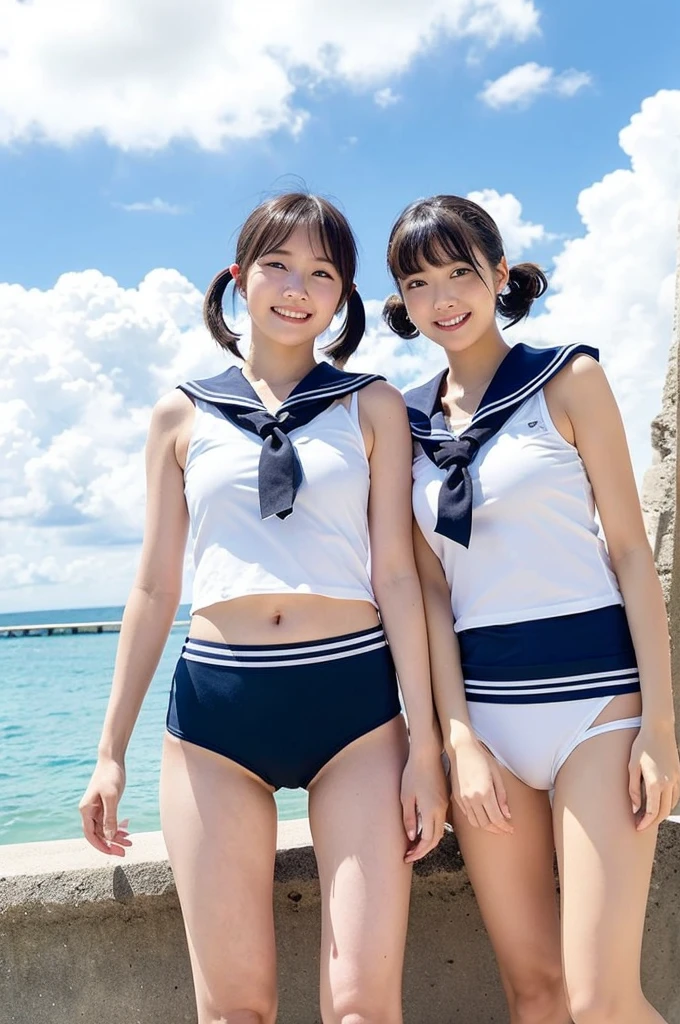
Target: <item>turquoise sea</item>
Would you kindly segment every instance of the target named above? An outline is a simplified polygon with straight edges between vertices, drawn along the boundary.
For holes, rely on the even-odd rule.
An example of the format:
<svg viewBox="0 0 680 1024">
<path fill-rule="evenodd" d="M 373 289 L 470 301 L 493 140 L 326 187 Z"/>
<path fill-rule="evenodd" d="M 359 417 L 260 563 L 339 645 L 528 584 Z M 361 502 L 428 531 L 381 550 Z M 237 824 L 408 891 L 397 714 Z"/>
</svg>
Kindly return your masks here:
<svg viewBox="0 0 680 1024">
<path fill-rule="evenodd" d="M 118 633 L 0 638 L 0 844 L 71 838 L 80 835 L 80 818 L 77 807 L 96 760 L 96 749 L 108 697 L 118 637 Z M 160 753 L 171 677 L 186 631 L 177 627 L 172 631 L 141 711 L 126 757 L 127 784 L 120 808 L 120 818 L 129 817 L 132 833 L 159 829 L 158 792 Z M 122 618 L 122 606 L 0 615 L 0 625 L 68 622 L 117 621 Z M 280 818 L 292 819 L 306 816 L 307 794 L 299 790 L 277 793 Z M 180 607 L 177 619 L 188 619 L 188 607 Z"/>
</svg>

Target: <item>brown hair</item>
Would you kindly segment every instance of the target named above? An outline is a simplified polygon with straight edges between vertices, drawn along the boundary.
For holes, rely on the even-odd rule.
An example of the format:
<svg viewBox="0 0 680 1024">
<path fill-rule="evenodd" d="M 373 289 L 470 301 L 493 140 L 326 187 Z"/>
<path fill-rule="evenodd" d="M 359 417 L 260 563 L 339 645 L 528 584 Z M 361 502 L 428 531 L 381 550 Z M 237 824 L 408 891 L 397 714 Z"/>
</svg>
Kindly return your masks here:
<svg viewBox="0 0 680 1024">
<path fill-rule="evenodd" d="M 504 255 L 503 241 L 495 221 L 484 209 L 469 199 L 450 195 L 441 195 L 414 202 L 398 217 L 390 235 L 387 254 L 388 267 L 398 287 L 401 279 L 422 271 L 423 262 L 439 267 L 454 261 L 467 262 L 481 279 L 482 268 L 474 249 L 480 251 L 492 267 L 496 267 Z M 496 298 L 496 311 L 499 316 L 509 321 L 506 327 L 516 324 L 528 314 L 534 301 L 544 293 L 548 285 L 546 276 L 535 263 L 521 263 L 510 268 L 507 290 Z M 415 338 L 419 332 L 409 318 L 401 293 L 389 297 L 384 305 L 383 316 L 389 327 L 402 338 Z"/>
<path fill-rule="evenodd" d="M 343 364 L 356 349 L 365 331 L 365 312 L 363 303 L 354 286 L 357 258 L 357 246 L 351 227 L 343 214 L 325 198 L 298 192 L 280 195 L 261 204 L 249 215 L 240 232 L 237 242 L 235 258 L 244 281 L 252 264 L 264 254 L 280 248 L 300 225 L 318 235 L 326 258 L 332 262 L 342 281 L 341 298 L 338 309 L 347 304 L 347 313 L 339 335 L 326 351 L 335 362 Z M 233 277 L 227 268 L 217 274 L 208 288 L 203 305 L 204 322 L 217 344 L 242 359 L 238 346 L 240 336 L 227 326 L 223 312 L 223 301 L 226 290 Z"/>
</svg>

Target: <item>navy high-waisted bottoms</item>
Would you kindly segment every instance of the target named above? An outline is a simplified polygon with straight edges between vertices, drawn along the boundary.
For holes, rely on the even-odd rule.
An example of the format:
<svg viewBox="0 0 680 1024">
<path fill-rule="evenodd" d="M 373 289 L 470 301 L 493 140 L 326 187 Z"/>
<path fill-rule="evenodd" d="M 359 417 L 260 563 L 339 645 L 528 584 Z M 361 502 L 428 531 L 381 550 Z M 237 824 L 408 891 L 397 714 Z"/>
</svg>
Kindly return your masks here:
<svg viewBox="0 0 680 1024">
<path fill-rule="evenodd" d="M 307 787 L 325 764 L 348 744 L 401 714 L 394 664 L 381 626 L 352 634 L 296 644 L 253 646 L 224 644 L 188 638 L 174 673 L 167 717 L 167 729 L 172 735 L 230 758 L 274 787 Z"/>
</svg>

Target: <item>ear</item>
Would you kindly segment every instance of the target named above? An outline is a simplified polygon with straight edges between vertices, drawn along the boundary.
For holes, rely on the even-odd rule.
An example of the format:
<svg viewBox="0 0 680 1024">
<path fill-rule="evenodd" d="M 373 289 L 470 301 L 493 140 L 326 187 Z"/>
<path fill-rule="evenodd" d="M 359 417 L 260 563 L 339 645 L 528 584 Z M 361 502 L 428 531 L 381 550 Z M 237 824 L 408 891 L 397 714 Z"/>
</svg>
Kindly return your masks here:
<svg viewBox="0 0 680 1024">
<path fill-rule="evenodd" d="M 508 283 L 509 277 L 509 269 L 506 257 L 503 256 L 495 269 L 495 289 L 497 294 L 500 294 L 505 288 Z"/>
<path fill-rule="evenodd" d="M 228 269 L 232 276 L 235 288 L 239 291 L 240 294 L 244 296 L 245 292 L 242 283 L 239 264 L 233 263 Z"/>
</svg>

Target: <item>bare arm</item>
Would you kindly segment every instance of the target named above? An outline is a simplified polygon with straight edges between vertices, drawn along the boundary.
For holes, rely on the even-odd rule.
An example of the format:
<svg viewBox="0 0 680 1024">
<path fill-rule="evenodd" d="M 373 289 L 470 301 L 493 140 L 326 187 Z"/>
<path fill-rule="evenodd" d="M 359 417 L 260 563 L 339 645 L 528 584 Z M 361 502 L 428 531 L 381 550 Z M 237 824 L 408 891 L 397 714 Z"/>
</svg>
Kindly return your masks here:
<svg viewBox="0 0 680 1024">
<path fill-rule="evenodd" d="M 644 525 L 621 417 L 603 370 L 595 361 L 585 355 L 573 360 L 549 386 L 548 395 L 573 431 L 573 440 L 586 467 L 606 538 L 612 566 L 621 589 L 640 671 L 643 711 L 642 742 L 636 741 L 632 758 L 638 758 L 637 768 L 631 763 L 631 798 L 640 803 L 639 778 L 642 771 L 647 791 L 647 812 L 640 826 L 644 827 L 668 812 L 678 796 L 679 770 L 675 739 L 668 628 L 664 601 Z M 659 762 L 652 768 L 640 755 L 641 746 L 654 747 L 652 760 Z"/>
<path fill-rule="evenodd" d="M 465 693 L 458 643 L 454 630 L 450 591 L 441 563 L 424 538 L 418 526 L 414 523 L 414 548 L 425 608 L 430 661 L 434 699 L 446 750 L 451 762 L 453 797 L 472 825 L 494 833 L 513 831 L 505 790 L 494 759 L 481 747 L 472 730 Z"/>
<path fill-rule="evenodd" d="M 414 852 L 413 860 L 424 855 L 441 837 L 445 813 L 446 798 L 440 761 L 441 746 L 435 721 L 430 682 L 427 639 L 421 590 L 414 559 L 411 524 L 411 439 L 404 402 L 399 392 L 388 384 L 380 382 L 371 385 L 361 393 L 362 426 L 366 427 L 371 475 L 371 485 L 368 514 L 371 543 L 371 571 L 374 590 L 395 663 L 409 723 L 411 751 L 405 776 L 406 788 L 413 786 L 413 801 L 402 787 L 407 835 L 414 840 L 416 831 L 416 802 L 423 821 L 423 838 Z"/>
<path fill-rule="evenodd" d="M 188 518 L 183 491 L 183 473 L 177 458 L 178 447 L 193 410 L 190 400 L 178 390 L 163 398 L 153 410 L 146 448 L 147 491 L 145 531 L 140 563 L 125 610 L 118 644 L 112 687 L 99 745 L 97 766 L 80 806 L 86 838 L 102 852 L 116 852 L 105 844 L 117 830 L 116 809 L 124 784 L 124 759 L 129 740 L 144 698 L 159 661 L 181 598 L 182 569 L 188 526 Z"/>
</svg>

